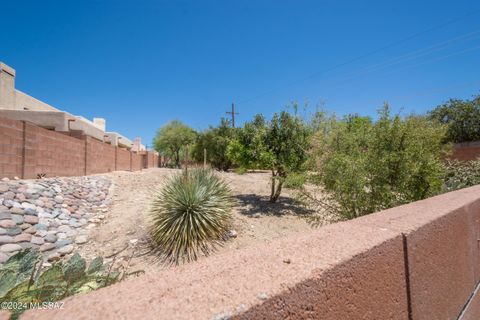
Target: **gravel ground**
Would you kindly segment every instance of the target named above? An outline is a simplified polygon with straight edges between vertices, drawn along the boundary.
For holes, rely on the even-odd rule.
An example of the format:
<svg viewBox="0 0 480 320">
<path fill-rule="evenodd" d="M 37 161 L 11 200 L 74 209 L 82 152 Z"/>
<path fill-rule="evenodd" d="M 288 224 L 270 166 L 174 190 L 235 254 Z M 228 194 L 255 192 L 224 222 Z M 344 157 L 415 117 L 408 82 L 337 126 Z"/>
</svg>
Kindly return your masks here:
<svg viewBox="0 0 480 320">
<path fill-rule="evenodd" d="M 109 211 L 105 213 L 105 218 L 95 227 L 90 230 L 90 241 L 79 249 L 80 254 L 90 259 L 96 256 L 108 257 L 118 252 L 115 259 L 116 264 L 122 266 L 129 266 L 129 271 L 142 270 L 147 272 L 165 267 L 155 262 L 148 246 L 148 206 L 155 191 L 159 189 L 167 177 L 178 171 L 173 169 L 156 168 L 135 172 L 116 172 L 103 175 L 112 180 L 113 184 L 112 204 Z M 229 184 L 237 203 L 233 211 L 233 224 L 232 228 L 238 235 L 228 241 L 213 254 L 227 250 L 233 250 L 272 240 L 293 233 L 303 232 L 313 228 L 304 217 L 310 213 L 295 203 L 288 189 L 284 190 L 277 204 L 268 203 L 269 185 L 269 174 L 265 172 L 256 172 L 239 175 L 235 173 L 223 173 L 219 173 Z"/>
</svg>

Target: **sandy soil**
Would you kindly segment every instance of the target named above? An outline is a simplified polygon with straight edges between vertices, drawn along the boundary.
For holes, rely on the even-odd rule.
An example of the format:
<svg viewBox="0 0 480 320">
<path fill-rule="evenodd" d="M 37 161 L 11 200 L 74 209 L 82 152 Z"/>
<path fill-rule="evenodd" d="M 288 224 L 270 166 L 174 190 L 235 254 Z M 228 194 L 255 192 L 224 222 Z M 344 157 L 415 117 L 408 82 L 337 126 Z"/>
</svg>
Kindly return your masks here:
<svg viewBox="0 0 480 320">
<path fill-rule="evenodd" d="M 111 207 L 90 231 L 90 241 L 80 248 L 80 254 L 90 259 L 96 256 L 108 257 L 120 251 L 116 256 L 115 261 L 117 265 L 129 266 L 130 271 L 142 269 L 146 272 L 165 267 L 155 262 L 148 245 L 148 206 L 154 193 L 165 182 L 166 178 L 177 171 L 172 169 L 156 168 L 135 172 L 116 172 L 105 175 L 113 180 Z M 237 238 L 232 238 L 216 251 L 234 250 L 262 242 L 268 242 L 292 233 L 309 230 L 313 227 L 307 222 L 306 216 L 311 214 L 293 201 L 291 190 L 285 189 L 277 204 L 268 203 L 269 181 L 269 174 L 265 172 L 255 172 L 242 175 L 234 173 L 219 173 L 229 184 L 237 203 L 233 211 L 234 222 L 232 227 L 237 233 Z"/>
</svg>

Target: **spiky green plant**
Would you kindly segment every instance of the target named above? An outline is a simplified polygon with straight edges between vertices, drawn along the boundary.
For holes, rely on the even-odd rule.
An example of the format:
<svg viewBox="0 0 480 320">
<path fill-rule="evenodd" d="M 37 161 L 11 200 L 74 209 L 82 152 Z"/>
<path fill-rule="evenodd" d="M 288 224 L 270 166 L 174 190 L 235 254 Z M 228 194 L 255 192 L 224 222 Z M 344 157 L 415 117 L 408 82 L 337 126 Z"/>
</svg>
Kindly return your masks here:
<svg viewBox="0 0 480 320">
<path fill-rule="evenodd" d="M 225 235 L 229 229 L 231 218 L 232 199 L 230 190 L 227 184 L 210 170 L 196 169 L 186 172 L 179 173 L 171 177 L 155 197 L 150 208 L 151 224 L 151 238 L 156 251 L 163 262 L 178 264 L 180 262 L 188 262 L 197 259 L 201 253 L 207 255 L 224 240 Z"/>
</svg>

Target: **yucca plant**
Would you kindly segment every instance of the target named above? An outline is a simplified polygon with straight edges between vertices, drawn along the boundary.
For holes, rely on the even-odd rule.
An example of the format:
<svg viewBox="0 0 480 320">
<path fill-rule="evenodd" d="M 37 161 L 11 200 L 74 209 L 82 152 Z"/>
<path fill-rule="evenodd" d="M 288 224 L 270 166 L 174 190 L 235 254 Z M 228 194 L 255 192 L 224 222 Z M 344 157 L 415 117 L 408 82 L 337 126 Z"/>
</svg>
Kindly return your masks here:
<svg viewBox="0 0 480 320">
<path fill-rule="evenodd" d="M 155 197 L 150 207 L 151 225 L 151 236 L 154 248 L 163 262 L 176 264 L 196 260 L 201 253 L 207 255 L 218 245 L 222 243 L 230 226 L 231 218 L 232 199 L 230 190 L 227 184 L 210 170 L 202 169 L 196 169 L 179 173 L 170 178 Z"/>
</svg>

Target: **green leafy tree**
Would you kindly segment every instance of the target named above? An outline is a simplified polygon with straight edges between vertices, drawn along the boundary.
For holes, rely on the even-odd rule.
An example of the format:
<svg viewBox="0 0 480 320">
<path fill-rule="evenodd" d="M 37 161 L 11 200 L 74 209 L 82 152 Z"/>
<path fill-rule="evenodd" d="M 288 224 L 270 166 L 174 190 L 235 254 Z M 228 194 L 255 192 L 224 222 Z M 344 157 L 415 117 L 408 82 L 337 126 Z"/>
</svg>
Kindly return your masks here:
<svg viewBox="0 0 480 320">
<path fill-rule="evenodd" d="M 429 112 L 429 117 L 442 123 L 448 125 L 448 129 L 446 137 L 446 141 L 451 142 L 461 142 L 476 141 L 480 140 L 480 95 L 470 100 L 466 100 L 452 99 Z"/>
<path fill-rule="evenodd" d="M 188 126 L 177 120 L 173 120 L 162 127 L 158 130 L 153 142 L 155 150 L 161 154 L 171 158 L 177 168 L 179 168 L 182 154 L 182 151 L 186 149 L 189 145 L 193 144 L 196 138 L 196 132 Z"/>
<path fill-rule="evenodd" d="M 275 113 L 270 122 L 266 121 L 263 115 L 256 115 L 253 121 L 246 123 L 229 145 L 227 153 L 231 160 L 238 165 L 245 168 L 253 169 L 257 168 L 270 170 L 272 174 L 270 201 L 275 203 L 280 196 L 285 179 L 292 173 L 299 173 L 305 170 L 305 165 L 307 161 L 309 144 L 310 131 L 307 125 L 301 118 L 286 111 L 283 111 L 279 114 Z"/>
<path fill-rule="evenodd" d="M 235 130 L 227 119 L 222 118 L 219 127 L 211 127 L 207 130 L 199 134 L 199 135 L 194 147 L 193 154 L 194 159 L 198 162 L 203 162 L 204 158 L 204 150 L 206 150 L 207 156 L 207 160 L 214 168 L 225 171 L 232 167 L 232 162 L 227 155 L 227 148 L 235 133 Z"/>
<path fill-rule="evenodd" d="M 442 158 L 446 147 L 443 142 L 447 128 L 423 117 L 412 116 L 402 119 L 399 115 L 391 117 L 388 104 L 379 112 L 379 118 L 375 123 L 369 117 L 350 116 L 340 121 L 334 118 L 329 119 L 315 135 L 313 147 L 316 162 L 317 183 L 323 186 L 328 195 L 328 209 L 346 218 L 353 218 L 434 195 L 441 192 L 443 172 Z"/>
</svg>

